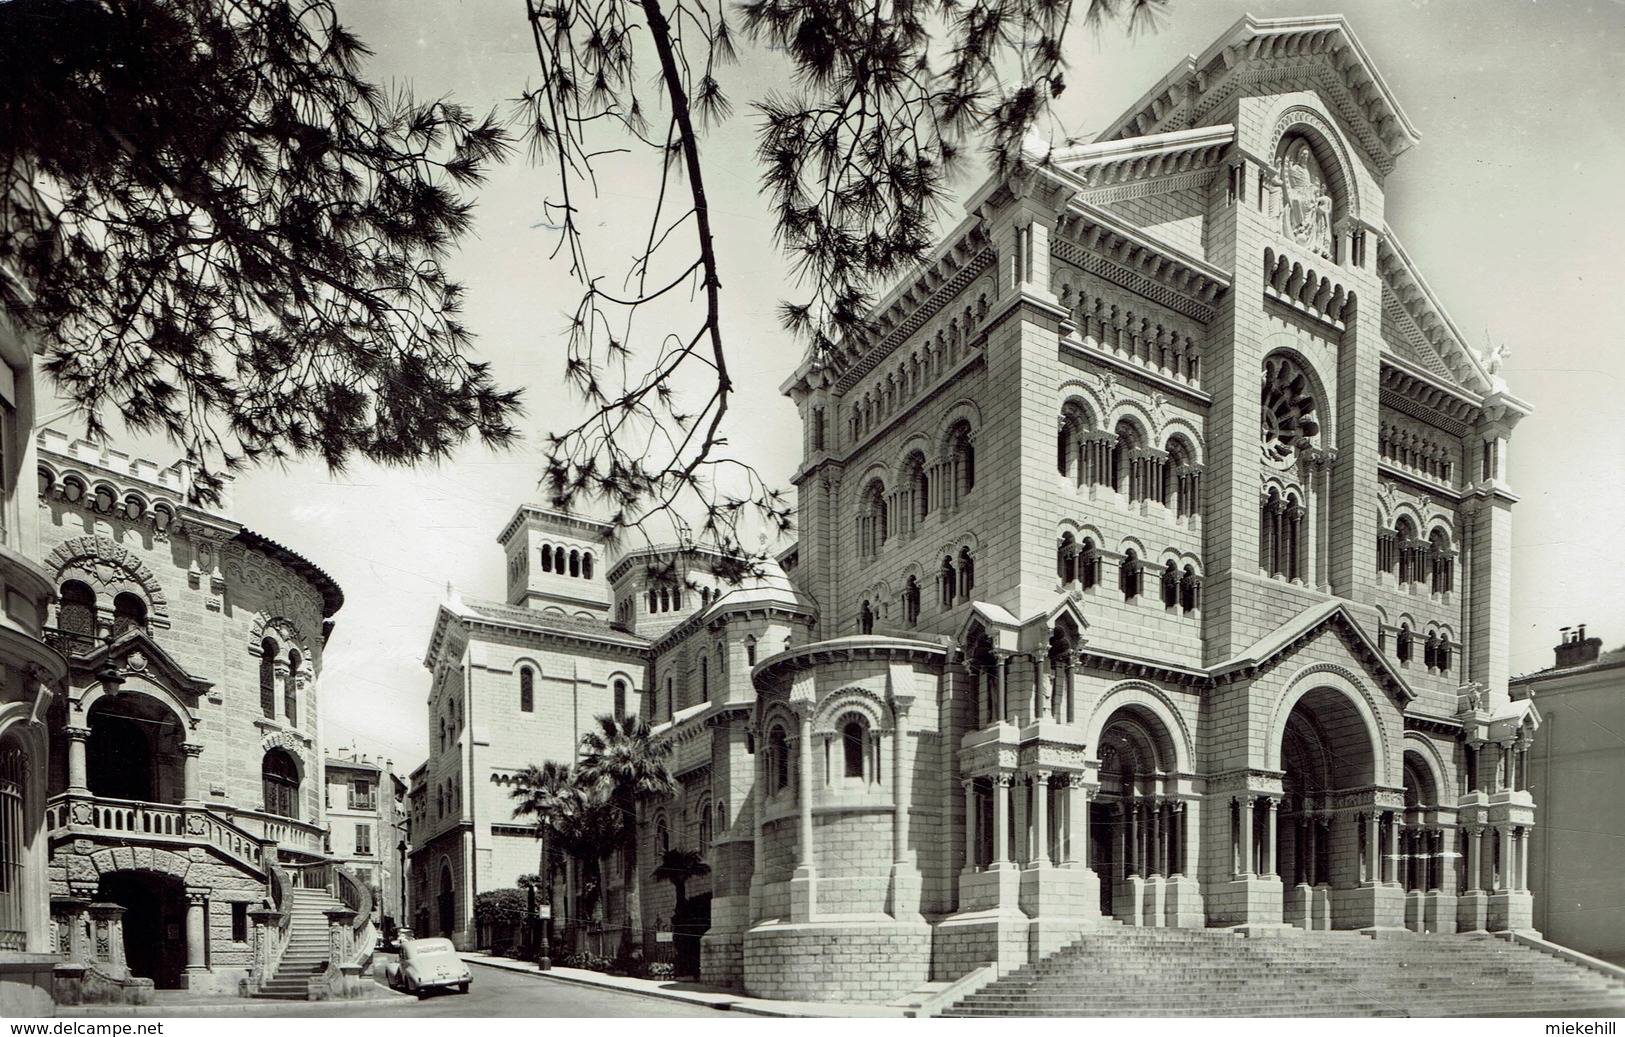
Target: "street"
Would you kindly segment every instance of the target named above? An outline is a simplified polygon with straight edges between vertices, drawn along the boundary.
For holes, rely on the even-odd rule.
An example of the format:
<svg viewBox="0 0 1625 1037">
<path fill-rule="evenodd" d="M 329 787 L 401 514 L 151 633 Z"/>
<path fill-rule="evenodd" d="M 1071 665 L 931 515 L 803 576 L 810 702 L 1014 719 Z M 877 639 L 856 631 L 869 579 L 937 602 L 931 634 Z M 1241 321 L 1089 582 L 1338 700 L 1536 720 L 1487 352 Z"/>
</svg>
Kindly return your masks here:
<svg viewBox="0 0 1625 1037">
<path fill-rule="evenodd" d="M 735 1019 L 738 1014 L 699 1005 L 544 978 L 534 975 L 474 965 L 472 990 L 467 996 L 452 992 L 431 994 L 421 999 L 390 997 L 376 1001 L 293 1002 L 244 999 L 205 1004 L 164 990 L 154 1005 L 120 1010 L 107 1006 L 61 1007 L 56 1014 L 60 1017 L 166 1015 L 172 1013 L 193 1017 L 235 1016 L 288 1018 L 375 1018 L 381 1020 L 412 1018 L 634 1017 Z"/>
</svg>

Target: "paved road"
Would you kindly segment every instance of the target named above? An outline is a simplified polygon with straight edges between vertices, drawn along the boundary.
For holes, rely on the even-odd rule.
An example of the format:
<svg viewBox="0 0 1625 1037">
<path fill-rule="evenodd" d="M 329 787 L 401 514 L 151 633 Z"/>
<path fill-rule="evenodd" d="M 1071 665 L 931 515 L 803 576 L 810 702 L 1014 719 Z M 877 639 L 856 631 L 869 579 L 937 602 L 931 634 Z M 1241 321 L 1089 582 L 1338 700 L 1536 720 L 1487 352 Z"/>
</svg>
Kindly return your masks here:
<svg viewBox="0 0 1625 1037">
<path fill-rule="evenodd" d="M 635 1017 L 728 1019 L 741 1016 L 706 1007 L 552 980 L 473 964 L 474 983 L 470 994 L 435 993 L 409 1004 L 372 1008 L 354 1003 L 338 1009 L 331 1005 L 315 1004 L 293 1006 L 274 1013 L 279 1017 L 374 1016 L 385 1018 L 462 1017 Z"/>
<path fill-rule="evenodd" d="M 297 1002 L 224 998 L 199 999 L 180 992 L 160 991 L 155 1004 L 136 1008 L 106 1006 L 60 1007 L 55 1014 L 60 1017 L 139 1016 L 317 1018 L 370 1018 L 382 1020 L 420 1018 L 497 1017 L 501 1018 L 564 1017 L 738 1018 L 745 1015 L 692 1004 L 567 982 L 473 964 L 473 984 L 470 994 L 434 993 L 420 999 L 392 996 L 386 1001 Z"/>
</svg>

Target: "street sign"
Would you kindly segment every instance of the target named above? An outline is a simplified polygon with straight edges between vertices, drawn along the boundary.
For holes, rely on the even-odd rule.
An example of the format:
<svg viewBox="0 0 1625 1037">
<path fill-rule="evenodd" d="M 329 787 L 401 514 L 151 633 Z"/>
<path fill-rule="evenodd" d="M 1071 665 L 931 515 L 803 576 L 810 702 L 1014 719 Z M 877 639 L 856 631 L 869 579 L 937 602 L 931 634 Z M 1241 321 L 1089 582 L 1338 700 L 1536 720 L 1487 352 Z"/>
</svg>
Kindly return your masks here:
<svg viewBox="0 0 1625 1037">
<path fill-rule="evenodd" d="M 536 917 L 545 920 L 551 920 L 551 904 L 543 904 L 536 907 Z"/>
</svg>

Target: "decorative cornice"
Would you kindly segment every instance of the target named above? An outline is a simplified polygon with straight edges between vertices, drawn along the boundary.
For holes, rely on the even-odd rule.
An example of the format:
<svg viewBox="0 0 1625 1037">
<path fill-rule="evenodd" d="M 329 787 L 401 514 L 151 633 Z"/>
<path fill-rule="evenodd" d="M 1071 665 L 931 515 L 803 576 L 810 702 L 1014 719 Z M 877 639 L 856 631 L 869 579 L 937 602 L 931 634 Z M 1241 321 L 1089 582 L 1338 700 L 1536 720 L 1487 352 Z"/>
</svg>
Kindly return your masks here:
<svg viewBox="0 0 1625 1037">
<path fill-rule="evenodd" d="M 891 305 L 882 326 L 888 328 L 875 346 L 845 366 L 835 383 L 834 390 L 837 394 L 846 394 L 864 377 L 870 373 L 899 346 L 972 285 L 976 278 L 993 266 L 995 256 L 991 249 L 985 249 L 972 256 L 946 279 L 928 290 L 923 278 Z"/>
<path fill-rule="evenodd" d="M 1228 273 L 1126 224 L 1107 211 L 1075 199 L 1057 223 L 1052 252 L 1058 258 L 1143 297 L 1207 325 L 1216 315 L 1215 303 L 1232 284 Z"/>
</svg>

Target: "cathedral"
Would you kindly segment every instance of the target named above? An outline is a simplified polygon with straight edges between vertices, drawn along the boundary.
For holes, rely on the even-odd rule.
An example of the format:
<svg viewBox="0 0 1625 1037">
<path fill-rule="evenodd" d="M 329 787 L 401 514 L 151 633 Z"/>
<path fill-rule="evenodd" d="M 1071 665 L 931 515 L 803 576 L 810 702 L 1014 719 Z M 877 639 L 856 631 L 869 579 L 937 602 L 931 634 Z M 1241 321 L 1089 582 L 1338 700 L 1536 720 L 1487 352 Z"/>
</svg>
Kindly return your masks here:
<svg viewBox="0 0 1625 1037">
<path fill-rule="evenodd" d="M 641 868 L 670 848 L 698 850 L 711 867 L 678 904 L 670 885 L 645 880 L 641 927 L 653 934 L 699 919 L 701 975 L 761 997 L 883 1002 L 990 962 L 1014 968 L 1101 926 L 1450 932 L 1530 930 L 1528 749 L 1540 717 L 1507 689 L 1512 491 L 1506 480 L 1508 439 L 1528 408 L 1461 334 L 1383 216 L 1387 175 L 1420 137 L 1343 18 L 1246 19 L 1167 74 L 1091 143 L 1055 148 L 1032 142 L 1024 170 L 982 184 L 929 260 L 880 302 L 871 344 L 804 363 L 784 385 L 803 421 L 798 540 L 756 584 L 728 585 L 706 551 L 679 545 L 612 554 L 607 526 L 524 507 L 505 531 L 507 602 L 447 601 L 431 641 L 433 751 L 413 807 L 418 927 L 472 941 L 471 891 L 506 885 L 538 866 L 530 828 L 512 819 L 512 778 L 525 763 L 572 762 L 576 737 L 598 712 L 637 712 L 670 744 L 678 794 L 643 810 Z"/>
</svg>

